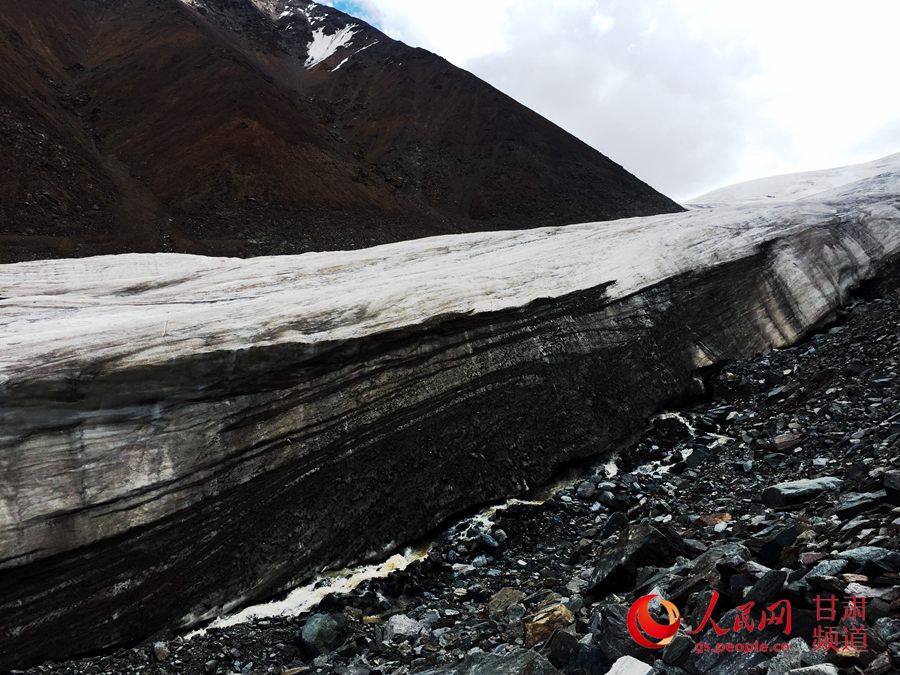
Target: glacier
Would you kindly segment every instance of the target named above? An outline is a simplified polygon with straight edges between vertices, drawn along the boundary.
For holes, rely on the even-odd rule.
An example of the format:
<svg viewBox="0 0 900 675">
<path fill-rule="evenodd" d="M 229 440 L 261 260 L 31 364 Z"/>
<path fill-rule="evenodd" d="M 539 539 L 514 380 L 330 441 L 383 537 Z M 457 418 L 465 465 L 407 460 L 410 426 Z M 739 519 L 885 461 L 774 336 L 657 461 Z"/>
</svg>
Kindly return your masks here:
<svg viewBox="0 0 900 675">
<path fill-rule="evenodd" d="M 684 213 L 540 229 L 434 237 L 361 250 L 249 259 L 147 253 L 0 265 L 0 614 L 0 670 L 137 641 L 166 629 L 185 629 L 293 587 L 321 570 L 338 568 L 419 537 L 466 508 L 515 495 L 546 480 L 565 461 L 615 451 L 628 443 L 655 410 L 699 391 L 699 368 L 793 343 L 829 317 L 859 282 L 894 269 L 900 248 L 900 154 L 867 164 L 788 177 L 712 193 Z"/>
</svg>

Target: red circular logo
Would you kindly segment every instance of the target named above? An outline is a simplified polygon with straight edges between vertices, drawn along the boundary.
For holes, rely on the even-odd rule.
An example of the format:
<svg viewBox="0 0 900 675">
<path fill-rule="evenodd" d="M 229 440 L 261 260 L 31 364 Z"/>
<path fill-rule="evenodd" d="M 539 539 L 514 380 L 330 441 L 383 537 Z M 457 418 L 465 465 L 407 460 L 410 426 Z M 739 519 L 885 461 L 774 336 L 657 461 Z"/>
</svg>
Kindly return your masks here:
<svg viewBox="0 0 900 675">
<path fill-rule="evenodd" d="M 649 606 L 652 600 L 659 597 L 656 593 L 643 596 L 634 602 L 629 611 L 627 619 L 628 630 L 635 642 L 644 647 L 655 649 L 662 648 L 670 642 L 680 626 L 681 619 L 679 610 L 674 604 L 660 597 L 659 601 L 668 614 L 668 625 L 664 625 L 657 622 L 650 613 Z M 648 637 L 656 641 L 651 641 Z"/>
</svg>

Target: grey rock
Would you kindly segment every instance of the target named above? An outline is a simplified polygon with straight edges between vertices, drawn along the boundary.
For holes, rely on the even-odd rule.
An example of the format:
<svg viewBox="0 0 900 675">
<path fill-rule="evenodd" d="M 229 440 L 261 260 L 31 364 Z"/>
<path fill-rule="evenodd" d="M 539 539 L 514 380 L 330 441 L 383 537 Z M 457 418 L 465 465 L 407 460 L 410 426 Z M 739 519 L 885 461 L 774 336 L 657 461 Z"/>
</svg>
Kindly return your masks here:
<svg viewBox="0 0 900 675">
<path fill-rule="evenodd" d="M 170 655 L 170 651 L 168 646 L 166 642 L 161 641 L 153 643 L 153 650 L 156 660 L 161 662 L 167 660 Z"/>
<path fill-rule="evenodd" d="M 571 654 L 566 672 L 571 673 L 577 673 L 580 675 L 605 675 L 612 665 L 612 661 L 607 658 L 599 648 L 590 644 L 580 643 Z"/>
<path fill-rule="evenodd" d="M 605 604 L 595 608 L 589 625 L 593 636 L 593 643 L 609 662 L 613 662 L 623 655 L 636 655 L 641 653 L 642 648 L 630 637 L 627 626 L 628 607 L 618 604 Z"/>
<path fill-rule="evenodd" d="M 523 620 L 527 612 L 525 605 L 521 603 L 516 603 L 509 606 L 507 610 L 507 618 L 510 623 L 513 624 L 517 623 Z"/>
<path fill-rule="evenodd" d="M 838 557 L 852 562 L 859 566 L 861 566 L 871 563 L 882 566 L 886 569 L 896 572 L 900 572 L 900 553 L 882 547 L 872 546 L 863 546 L 838 553 Z"/>
<path fill-rule="evenodd" d="M 781 507 L 793 505 L 808 501 L 825 492 L 838 490 L 843 486 L 843 481 L 834 477 L 823 477 L 814 479 L 803 479 L 782 483 L 766 488 L 762 495 L 763 503 L 770 507 Z"/>
<path fill-rule="evenodd" d="M 884 473 L 884 487 L 888 500 L 895 505 L 900 505 L 900 470 L 891 470 Z"/>
<path fill-rule="evenodd" d="M 782 651 L 777 654 L 769 661 L 766 675 L 785 675 L 792 670 L 803 666 L 803 656 L 812 650 L 802 638 L 794 638 L 789 641 L 789 649 Z"/>
<path fill-rule="evenodd" d="M 874 624 L 875 633 L 879 636 L 884 643 L 891 643 L 900 642 L 900 618 L 887 617 L 877 618 Z"/>
<path fill-rule="evenodd" d="M 807 576 L 817 577 L 820 576 L 835 576 L 847 567 L 847 560 L 837 559 L 826 559 L 818 562 L 807 572 Z"/>
<path fill-rule="evenodd" d="M 719 565 L 727 560 L 738 558 L 746 559 L 749 555 L 749 551 L 746 546 L 738 542 L 730 542 L 710 547 L 693 561 L 690 573 L 685 575 L 683 579 L 672 584 L 667 591 L 667 597 L 676 604 L 686 601 L 691 594 L 712 587 L 717 587 L 721 580 Z"/>
<path fill-rule="evenodd" d="M 526 594 L 517 588 L 505 587 L 493 594 L 488 603 L 488 607 L 489 613 L 493 616 L 499 616 L 506 615 L 509 608 L 513 605 L 522 601 Z"/>
<path fill-rule="evenodd" d="M 793 545 L 799 535 L 799 529 L 794 525 L 791 525 L 777 529 L 768 536 L 752 540 L 752 546 L 757 551 L 759 559 L 766 565 L 773 568 L 779 564 L 786 548 Z"/>
<path fill-rule="evenodd" d="M 646 566 L 663 566 L 671 564 L 685 549 L 680 537 L 673 529 L 663 526 L 658 529 L 646 524 L 639 524 L 631 526 L 621 534 L 618 542 L 602 553 L 585 593 L 601 596 L 608 591 L 614 589 L 630 588 L 635 583 L 637 567 Z"/>
<path fill-rule="evenodd" d="M 477 542 L 484 548 L 490 550 L 494 550 L 499 548 L 500 544 L 491 534 L 485 533 L 484 532 L 479 535 Z"/>
<path fill-rule="evenodd" d="M 835 665 L 828 663 L 824 663 L 822 664 L 814 665 L 797 668 L 788 671 L 788 675 L 839 675 L 839 671 Z"/>
<path fill-rule="evenodd" d="M 587 501 L 592 499 L 596 493 L 596 487 L 591 481 L 584 481 L 577 486 L 576 491 L 576 495 L 579 499 Z"/>
<path fill-rule="evenodd" d="M 752 587 L 746 596 L 748 600 L 752 601 L 758 605 L 762 605 L 772 599 L 780 592 L 783 587 L 788 575 L 786 571 L 782 570 L 770 570 L 763 575 Z"/>
<path fill-rule="evenodd" d="M 565 671 L 569 664 L 572 656 L 578 647 L 579 643 L 578 638 L 571 633 L 561 630 L 557 630 L 551 637 L 543 649 L 542 652 L 554 667 Z"/>
<path fill-rule="evenodd" d="M 887 499 L 886 491 L 882 491 L 866 493 L 846 493 L 840 497 L 835 507 L 835 511 L 840 519 L 849 519 L 876 507 Z"/>
<path fill-rule="evenodd" d="M 390 617 L 385 625 L 385 640 L 389 642 L 398 637 L 411 637 L 418 636 L 424 630 L 424 626 L 418 621 L 404 614 L 398 614 Z"/>
<path fill-rule="evenodd" d="M 331 614 L 312 614 L 308 619 L 301 632 L 301 638 L 304 646 L 314 654 L 325 654 L 340 645 L 344 640 L 342 621 Z"/>
<path fill-rule="evenodd" d="M 605 539 L 623 530 L 629 523 L 628 518 L 624 512 L 616 511 L 611 513 L 600 529 L 599 534 L 599 539 Z"/>
<path fill-rule="evenodd" d="M 689 636 L 682 632 L 678 632 L 669 644 L 665 646 L 662 652 L 662 661 L 668 665 L 681 666 L 685 664 L 689 659 L 695 644 L 694 640 Z"/>
</svg>

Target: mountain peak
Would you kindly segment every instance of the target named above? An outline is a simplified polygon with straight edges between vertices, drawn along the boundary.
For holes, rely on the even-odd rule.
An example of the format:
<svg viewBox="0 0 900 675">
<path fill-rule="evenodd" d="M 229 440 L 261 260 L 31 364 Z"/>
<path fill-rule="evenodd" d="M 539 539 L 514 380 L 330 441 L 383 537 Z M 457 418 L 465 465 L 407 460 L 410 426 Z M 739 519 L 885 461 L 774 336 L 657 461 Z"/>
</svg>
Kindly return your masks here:
<svg viewBox="0 0 900 675">
<path fill-rule="evenodd" d="M 32 258 L 138 251 L 173 251 L 214 255 L 247 256 L 352 248 L 446 233 L 556 225 L 673 211 L 681 208 L 590 147 L 471 74 L 430 53 L 393 40 L 363 21 L 327 6 L 304 0 L 130 0 L 126 3 L 73 0 L 47 0 L 39 5 L 15 2 L 0 19 L 0 132 L 22 141 L 0 157 L 0 263 Z"/>
</svg>

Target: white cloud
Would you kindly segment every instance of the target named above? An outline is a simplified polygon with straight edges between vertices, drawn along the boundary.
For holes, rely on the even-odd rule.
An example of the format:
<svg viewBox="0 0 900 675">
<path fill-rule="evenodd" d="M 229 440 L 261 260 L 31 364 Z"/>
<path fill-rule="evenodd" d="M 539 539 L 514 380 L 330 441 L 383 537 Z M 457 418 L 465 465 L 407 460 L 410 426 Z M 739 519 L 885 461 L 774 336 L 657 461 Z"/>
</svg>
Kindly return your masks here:
<svg viewBox="0 0 900 675">
<path fill-rule="evenodd" d="M 726 183 L 776 173 L 838 165 L 900 151 L 900 89 L 896 85 L 896 26 L 900 25 L 900 4 L 890 0 L 849 3 L 844 0 L 641 0 L 359 0 L 371 18 L 390 36 L 435 52 L 479 76 L 575 134 L 666 193 L 681 200 Z"/>
</svg>

